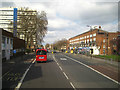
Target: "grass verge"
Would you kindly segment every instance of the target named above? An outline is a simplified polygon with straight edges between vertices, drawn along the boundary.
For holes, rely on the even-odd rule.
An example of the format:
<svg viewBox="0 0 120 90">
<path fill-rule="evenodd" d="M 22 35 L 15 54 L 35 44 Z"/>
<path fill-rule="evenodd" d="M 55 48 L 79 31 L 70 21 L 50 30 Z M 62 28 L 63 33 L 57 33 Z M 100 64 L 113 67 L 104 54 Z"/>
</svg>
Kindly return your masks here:
<svg viewBox="0 0 120 90">
<path fill-rule="evenodd" d="M 120 62 L 120 55 L 95 55 L 94 57 L 105 59 L 107 59 L 111 60 L 112 58 L 112 60 Z"/>
</svg>

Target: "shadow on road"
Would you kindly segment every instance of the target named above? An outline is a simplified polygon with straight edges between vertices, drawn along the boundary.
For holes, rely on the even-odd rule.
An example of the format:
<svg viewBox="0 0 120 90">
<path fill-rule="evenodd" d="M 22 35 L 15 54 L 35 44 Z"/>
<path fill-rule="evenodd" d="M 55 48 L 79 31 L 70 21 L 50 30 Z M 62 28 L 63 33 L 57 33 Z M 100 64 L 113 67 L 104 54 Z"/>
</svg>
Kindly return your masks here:
<svg viewBox="0 0 120 90">
<path fill-rule="evenodd" d="M 28 73 L 27 74 L 26 79 L 25 77 L 24 82 L 30 81 L 33 80 L 33 82 L 35 78 L 36 79 L 42 77 L 42 70 L 40 65 L 36 65 L 34 64 L 30 69 Z M 35 83 L 36 83 L 36 82 L 35 81 Z M 29 84 L 28 83 L 28 85 L 29 85 Z"/>
</svg>

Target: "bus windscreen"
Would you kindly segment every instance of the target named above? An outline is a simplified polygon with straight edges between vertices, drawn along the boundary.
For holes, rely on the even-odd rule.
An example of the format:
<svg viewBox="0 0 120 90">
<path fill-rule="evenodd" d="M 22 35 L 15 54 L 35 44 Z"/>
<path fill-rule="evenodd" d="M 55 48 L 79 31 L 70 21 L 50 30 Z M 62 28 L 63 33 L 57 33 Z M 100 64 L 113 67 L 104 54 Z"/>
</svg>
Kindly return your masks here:
<svg viewBox="0 0 120 90">
<path fill-rule="evenodd" d="M 37 55 L 46 55 L 46 51 L 42 50 L 38 50 L 37 53 Z"/>
</svg>

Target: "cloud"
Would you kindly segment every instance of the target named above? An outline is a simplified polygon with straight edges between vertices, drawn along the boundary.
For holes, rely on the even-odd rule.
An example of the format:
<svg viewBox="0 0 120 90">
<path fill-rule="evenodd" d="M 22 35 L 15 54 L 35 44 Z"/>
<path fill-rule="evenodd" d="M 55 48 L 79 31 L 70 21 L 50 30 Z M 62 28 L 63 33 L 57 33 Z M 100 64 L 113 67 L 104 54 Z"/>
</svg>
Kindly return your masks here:
<svg viewBox="0 0 120 90">
<path fill-rule="evenodd" d="M 118 23 L 116 24 L 105 24 L 102 28 L 107 31 L 110 32 L 114 32 L 118 31 Z"/>
<path fill-rule="evenodd" d="M 56 18 L 54 19 L 50 19 L 48 20 L 49 24 L 48 27 L 56 29 L 63 29 L 75 27 L 77 24 L 75 22 L 68 20 L 60 18 Z"/>
<path fill-rule="evenodd" d="M 101 25 L 103 30 L 110 31 L 117 31 L 118 26 L 117 22 L 118 18 L 118 3 L 117 3 L 119 0 L 81 0 L 13 0 L 14 4 L 18 7 L 29 7 L 30 9 L 34 9 L 38 11 L 44 11 L 47 13 L 48 21 L 48 32 L 45 38 L 44 39 L 45 43 L 52 43 L 57 40 L 64 38 L 69 38 L 77 35 L 89 30 L 89 27 L 86 27 L 86 25 L 97 26 Z M 8 2 L 12 2 L 9 0 L 3 0 Z"/>
<path fill-rule="evenodd" d="M 61 15 L 61 16 L 65 16 L 67 18 L 72 20 L 76 20 L 80 22 L 81 23 L 86 24 L 88 23 L 93 24 L 98 23 L 96 24 L 108 23 L 114 21 L 117 17 L 118 13 L 117 15 L 117 7 L 118 9 L 117 4 L 119 3 L 111 3 L 101 2 L 97 3 L 93 2 L 85 2 L 81 0 L 82 1 L 75 1 L 71 0 L 73 1 L 69 1 L 67 2 L 69 3 L 65 4 L 65 8 L 63 9 L 62 7 L 58 9 L 58 10 Z"/>
</svg>

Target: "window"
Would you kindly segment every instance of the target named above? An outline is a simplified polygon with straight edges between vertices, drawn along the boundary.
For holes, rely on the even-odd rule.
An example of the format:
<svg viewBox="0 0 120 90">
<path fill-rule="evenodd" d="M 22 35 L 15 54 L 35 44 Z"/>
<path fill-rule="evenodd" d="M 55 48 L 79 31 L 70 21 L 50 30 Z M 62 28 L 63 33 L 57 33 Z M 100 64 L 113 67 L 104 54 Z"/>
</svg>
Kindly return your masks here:
<svg viewBox="0 0 120 90">
<path fill-rule="evenodd" d="M 116 38 L 113 38 L 113 40 L 116 40 Z"/>
<path fill-rule="evenodd" d="M 2 43 L 5 43 L 5 37 L 2 37 Z"/>
<path fill-rule="evenodd" d="M 94 33 L 93 36 L 96 36 L 96 33 Z"/>
<path fill-rule="evenodd" d="M 5 39 L 7 38 L 3 37 L 2 38 L 2 47 L 6 48 L 5 47 L 5 42 L 6 40 Z"/>
<path fill-rule="evenodd" d="M 92 42 L 92 39 L 90 39 L 90 42 Z"/>
<path fill-rule="evenodd" d="M 86 44 L 86 39 L 85 42 Z"/>
<path fill-rule="evenodd" d="M 2 50 L 2 58 L 5 58 L 5 50 Z"/>
<path fill-rule="evenodd" d="M 105 43 L 105 39 L 104 38 L 103 43 Z"/>
<path fill-rule="evenodd" d="M 13 39 L 10 39 L 11 48 L 13 48 Z"/>
<path fill-rule="evenodd" d="M 105 54 L 105 50 L 103 50 L 103 54 Z"/>
<path fill-rule="evenodd" d="M 92 37 L 92 34 L 89 36 Z"/>
<path fill-rule="evenodd" d="M 116 47 L 116 44 L 114 44 L 113 47 Z"/>
<path fill-rule="evenodd" d="M 9 44 L 9 38 L 7 38 L 7 44 Z"/>
<path fill-rule="evenodd" d="M 96 41 L 96 38 L 93 38 L 93 41 Z"/>
<path fill-rule="evenodd" d="M 86 36 L 83 37 L 86 39 Z"/>
<path fill-rule="evenodd" d="M 94 44 L 93 42 L 93 46 L 96 46 L 95 42 Z"/>
<path fill-rule="evenodd" d="M 89 35 L 87 35 L 87 38 L 89 38 Z"/>
<path fill-rule="evenodd" d="M 89 39 L 87 39 L 87 43 L 89 43 Z"/>
<path fill-rule="evenodd" d="M 105 48 L 105 45 L 103 45 L 103 48 Z"/>
<path fill-rule="evenodd" d="M 81 41 L 80 42 L 81 44 Z"/>
<path fill-rule="evenodd" d="M 46 51 L 42 50 L 38 50 L 40 51 L 37 51 L 37 55 L 46 55 L 47 54 Z"/>
<path fill-rule="evenodd" d="M 11 39 L 10 42 L 10 44 L 13 44 L 13 39 Z"/>
</svg>

